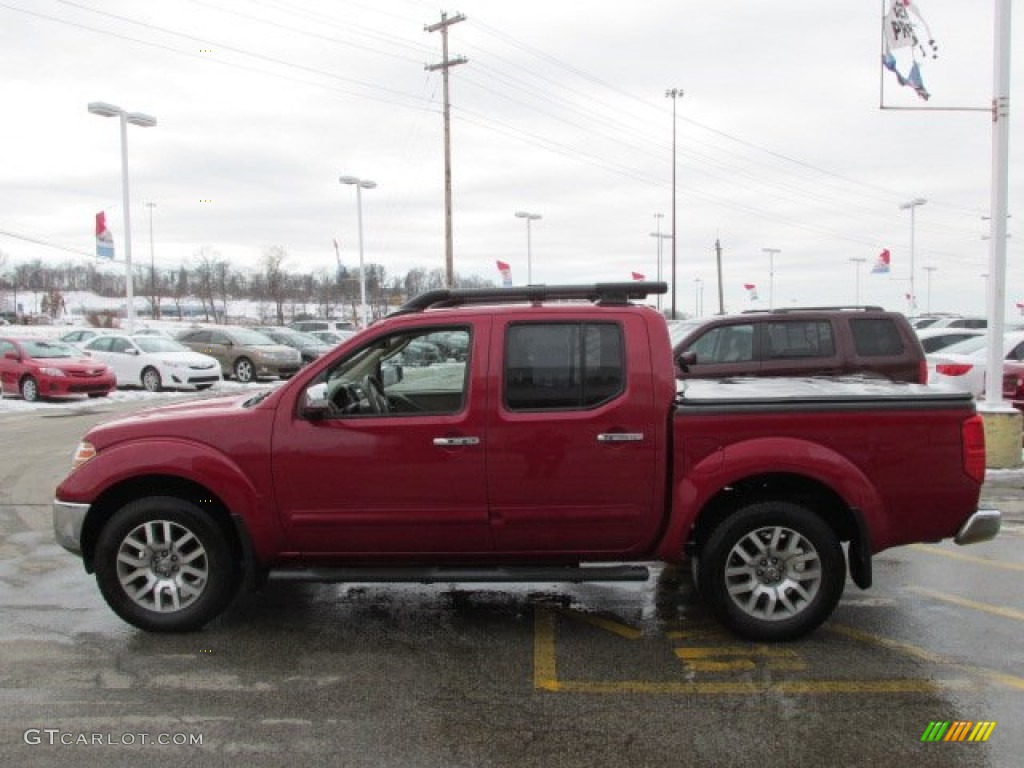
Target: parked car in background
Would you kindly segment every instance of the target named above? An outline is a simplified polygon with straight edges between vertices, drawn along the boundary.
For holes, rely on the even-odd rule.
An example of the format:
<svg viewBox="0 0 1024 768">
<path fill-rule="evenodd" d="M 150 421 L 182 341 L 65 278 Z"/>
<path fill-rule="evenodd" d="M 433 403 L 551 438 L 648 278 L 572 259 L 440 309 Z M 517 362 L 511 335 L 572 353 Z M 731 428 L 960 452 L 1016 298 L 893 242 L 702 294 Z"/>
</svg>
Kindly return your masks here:
<svg viewBox="0 0 1024 768">
<path fill-rule="evenodd" d="M 962 328 L 983 329 L 987 329 L 987 318 L 978 316 L 963 317 L 953 316 L 938 317 L 935 322 L 929 324 L 927 328 Z"/>
<path fill-rule="evenodd" d="M 116 386 L 115 374 L 102 362 L 83 357 L 78 349 L 64 342 L 38 339 L 0 338 L 0 393 L 20 395 L 30 403 L 41 398 L 62 397 L 84 394 L 94 398 L 107 396 Z"/>
<path fill-rule="evenodd" d="M 188 330 L 179 335 L 178 341 L 195 351 L 212 356 L 220 362 L 224 376 L 233 376 L 240 382 L 247 383 L 262 377 L 272 377 L 289 378 L 301 368 L 301 355 L 297 350 L 277 343 L 264 334 L 246 328 L 221 326 L 213 329 L 200 328 Z"/>
<path fill-rule="evenodd" d="M 868 306 L 777 309 L 772 311 L 756 311 L 670 323 L 669 327 L 678 378 L 709 378 L 743 376 L 833 376 L 857 374 L 913 383 L 925 383 L 927 373 L 925 355 L 920 342 L 904 315 Z"/>
<path fill-rule="evenodd" d="M 323 343 L 331 347 L 336 346 L 349 338 L 355 335 L 355 331 L 335 331 L 326 330 L 322 331 L 311 331 L 307 333 L 312 336 L 318 339 Z"/>
<path fill-rule="evenodd" d="M 330 350 L 331 347 L 310 334 L 297 331 L 287 327 L 259 326 L 255 330 L 266 335 L 276 342 L 293 348 L 299 351 L 303 364 L 308 364 Z"/>
<path fill-rule="evenodd" d="M 309 320 L 296 321 L 288 325 L 289 328 L 302 332 L 323 331 L 355 331 L 356 327 L 352 322 L 340 320 L 315 319 Z"/>
<path fill-rule="evenodd" d="M 930 327 L 917 330 L 915 330 L 926 355 L 946 348 L 950 346 L 985 333 L 984 329 L 952 328 L 943 327 L 939 328 Z"/>
<path fill-rule="evenodd" d="M 135 330 L 132 335 L 135 336 L 156 336 L 171 339 L 175 339 L 175 335 L 165 329 L 157 328 L 141 328 Z"/>
<path fill-rule="evenodd" d="M 1024 362 L 1010 361 L 1004 361 L 1003 388 L 1003 398 L 1018 410 L 1024 411 Z"/>
<path fill-rule="evenodd" d="M 984 393 L 986 382 L 987 352 L 987 335 L 982 335 L 964 341 L 927 356 L 928 366 L 928 384 L 969 392 L 977 397 Z M 1004 334 L 1003 353 L 1004 361 L 1024 362 L 1024 332 L 1017 331 Z"/>
<path fill-rule="evenodd" d="M 59 340 L 80 348 L 87 342 L 95 337 L 109 333 L 118 333 L 117 329 L 91 328 L 84 328 L 71 331 L 60 336 Z"/>
<path fill-rule="evenodd" d="M 214 357 L 195 352 L 174 340 L 160 336 L 136 336 L 105 334 L 94 338 L 84 345 L 83 350 L 86 354 L 108 365 L 114 371 L 118 386 L 139 386 L 149 391 L 156 392 L 167 388 L 176 389 L 205 390 L 222 380 L 220 365 Z"/>
</svg>

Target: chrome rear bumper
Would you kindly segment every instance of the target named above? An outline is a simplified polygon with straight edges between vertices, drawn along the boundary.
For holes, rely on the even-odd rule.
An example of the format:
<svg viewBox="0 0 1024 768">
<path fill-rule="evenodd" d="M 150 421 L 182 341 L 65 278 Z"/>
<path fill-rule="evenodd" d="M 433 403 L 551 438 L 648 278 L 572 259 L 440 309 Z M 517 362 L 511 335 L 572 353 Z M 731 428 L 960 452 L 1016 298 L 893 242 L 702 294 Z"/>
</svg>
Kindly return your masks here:
<svg viewBox="0 0 1024 768">
<path fill-rule="evenodd" d="M 961 527 L 954 539 L 957 544 L 962 545 L 972 544 L 990 540 L 996 537 L 999 532 L 1001 524 L 1001 513 L 997 510 L 977 510 Z"/>
</svg>

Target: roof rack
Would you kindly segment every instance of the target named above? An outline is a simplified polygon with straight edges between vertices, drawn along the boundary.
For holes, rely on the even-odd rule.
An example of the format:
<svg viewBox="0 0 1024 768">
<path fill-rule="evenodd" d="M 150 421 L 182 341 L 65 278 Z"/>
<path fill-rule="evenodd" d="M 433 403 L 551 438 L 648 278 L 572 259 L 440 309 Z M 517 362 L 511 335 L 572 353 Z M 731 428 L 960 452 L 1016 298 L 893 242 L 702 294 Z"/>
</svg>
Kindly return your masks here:
<svg viewBox="0 0 1024 768">
<path fill-rule="evenodd" d="M 769 309 L 758 309 L 744 310 L 741 314 L 770 313 L 783 313 L 796 312 L 819 311 L 884 311 L 883 307 L 872 305 L 835 305 L 833 306 L 788 307 Z"/>
<path fill-rule="evenodd" d="M 477 304 L 498 304 L 522 302 L 538 302 L 558 300 L 584 300 L 606 305 L 623 305 L 632 300 L 641 300 L 652 294 L 665 294 L 669 290 L 666 282 L 633 282 L 601 283 L 586 285 L 534 285 L 500 288 L 472 289 L 439 289 L 426 292 L 411 299 L 389 316 L 421 312 L 433 308 L 446 308 Z"/>
</svg>

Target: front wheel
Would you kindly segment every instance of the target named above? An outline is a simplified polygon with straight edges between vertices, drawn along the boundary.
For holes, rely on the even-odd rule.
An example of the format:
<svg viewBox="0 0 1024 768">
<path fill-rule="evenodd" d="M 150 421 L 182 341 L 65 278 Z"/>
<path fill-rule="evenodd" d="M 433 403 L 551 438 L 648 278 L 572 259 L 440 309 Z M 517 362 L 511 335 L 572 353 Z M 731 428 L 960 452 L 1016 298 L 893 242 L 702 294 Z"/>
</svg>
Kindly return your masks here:
<svg viewBox="0 0 1024 768">
<path fill-rule="evenodd" d="M 249 383 L 255 379 L 255 369 L 253 364 L 248 358 L 242 357 L 235 361 L 233 369 L 235 377 L 240 383 Z"/>
<path fill-rule="evenodd" d="M 21 394 L 25 401 L 30 402 L 36 402 L 40 397 L 39 387 L 35 379 L 30 376 L 26 376 L 22 381 L 20 385 Z"/>
<path fill-rule="evenodd" d="M 150 392 L 158 392 L 162 390 L 162 379 L 159 371 L 152 367 L 147 367 L 143 372 L 141 378 L 142 385 L 144 389 Z"/>
<path fill-rule="evenodd" d="M 198 629 L 219 614 L 231 600 L 239 584 L 239 570 L 223 531 L 211 516 L 190 502 L 174 497 L 153 496 L 130 502 L 114 514 L 100 532 L 95 553 L 95 566 L 98 585 L 105 600 L 123 620 L 146 631 L 181 632 Z"/>
<path fill-rule="evenodd" d="M 846 565 L 841 545 L 834 531 L 817 515 L 800 505 L 783 501 L 768 501 L 751 504 L 738 510 L 724 520 L 713 530 L 700 552 L 698 588 L 703 598 L 722 623 L 741 636 L 756 641 L 794 640 L 814 630 L 831 615 L 841 596 L 845 583 Z"/>
</svg>

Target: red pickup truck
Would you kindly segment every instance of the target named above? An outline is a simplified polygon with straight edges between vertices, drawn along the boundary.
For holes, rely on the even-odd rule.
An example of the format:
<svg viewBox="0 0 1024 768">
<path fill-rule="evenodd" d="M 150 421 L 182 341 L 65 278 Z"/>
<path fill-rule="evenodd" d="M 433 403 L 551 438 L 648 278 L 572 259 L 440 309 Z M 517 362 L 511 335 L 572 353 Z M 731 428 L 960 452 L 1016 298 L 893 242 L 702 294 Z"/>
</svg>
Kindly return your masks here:
<svg viewBox="0 0 1024 768">
<path fill-rule="evenodd" d="M 425 582 L 645 580 L 651 563 L 691 560 L 700 594 L 722 622 L 743 637 L 765 640 L 793 639 L 811 631 L 832 613 L 849 575 L 863 589 L 871 585 L 872 555 L 892 546 L 953 537 L 962 544 L 993 538 L 999 530 L 1000 512 L 976 508 L 985 471 L 984 435 L 971 396 L 890 382 L 760 379 L 680 382 L 677 388 L 666 321 L 655 310 L 632 302 L 665 289 L 664 282 L 433 292 L 415 299 L 311 365 L 274 391 L 163 407 L 97 426 L 84 435 L 71 472 L 55 492 L 54 521 L 57 542 L 82 558 L 108 603 L 127 622 L 152 631 L 193 631 L 223 611 L 241 585 L 256 586 L 266 578 L 353 582 Z"/>
</svg>

